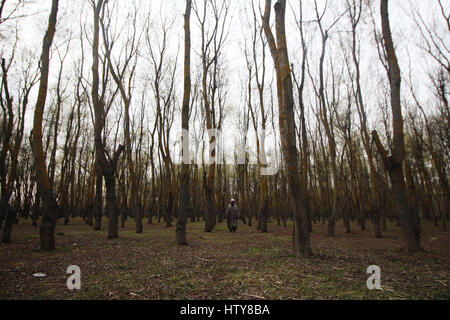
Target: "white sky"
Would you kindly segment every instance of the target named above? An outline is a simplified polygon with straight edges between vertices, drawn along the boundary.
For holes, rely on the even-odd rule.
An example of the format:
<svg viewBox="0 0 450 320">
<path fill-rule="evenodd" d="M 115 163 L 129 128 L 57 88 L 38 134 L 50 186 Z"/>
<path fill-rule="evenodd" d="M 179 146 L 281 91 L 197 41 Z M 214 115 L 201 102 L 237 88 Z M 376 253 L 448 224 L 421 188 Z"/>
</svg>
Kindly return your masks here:
<svg viewBox="0 0 450 320">
<path fill-rule="evenodd" d="M 427 72 L 435 69 L 435 64 L 419 47 L 421 41 L 417 28 L 410 15 L 412 7 L 417 8 L 429 26 L 433 26 L 438 21 L 437 27 L 443 37 L 450 43 L 450 36 L 446 31 L 443 19 L 439 15 L 439 8 L 436 0 L 391 0 L 389 5 L 391 26 L 403 77 L 403 91 L 406 98 L 409 90 L 407 82 L 410 69 L 413 76 L 413 84 L 421 100 L 430 102 L 433 98 Z M 245 5 L 250 10 L 250 1 L 231 0 L 229 23 L 229 36 L 224 48 L 224 61 L 228 83 L 227 110 L 227 120 L 224 126 L 226 148 L 231 149 L 238 136 L 237 129 L 238 118 L 245 105 L 242 88 L 246 89 L 247 73 L 243 51 L 244 35 L 248 35 L 245 19 Z M 366 11 L 364 15 L 364 22 L 360 26 L 361 48 L 361 66 L 364 95 L 373 127 L 378 125 L 379 119 L 378 98 L 383 92 L 381 84 L 386 81 L 386 75 L 378 59 L 370 22 Z M 152 37 L 156 42 L 160 37 L 158 26 L 164 18 L 175 20 L 172 30 L 169 55 L 174 58 L 178 50 L 177 85 L 178 104 L 181 103 L 182 90 L 183 26 L 184 0 L 140 0 L 139 13 L 144 16 L 149 11 L 154 25 Z M 46 27 L 51 0 L 34 0 L 23 10 L 34 14 L 29 17 L 16 20 L 9 25 L 1 26 L 2 42 L 2 56 L 7 56 L 10 51 L 12 38 L 8 28 L 14 23 L 20 24 L 18 53 L 25 52 L 34 53 L 38 60 L 44 31 Z M 71 76 L 73 62 L 80 57 L 80 46 L 78 38 L 80 20 L 92 24 L 92 10 L 88 0 L 60 0 L 60 6 L 57 33 L 54 45 L 62 47 L 71 32 L 74 37 L 71 43 L 69 58 L 65 66 L 67 82 Z M 291 62 L 298 67 L 301 60 L 300 40 L 291 7 L 298 13 L 298 1 L 288 0 L 288 7 L 286 15 L 287 39 Z M 333 29 L 327 48 L 327 59 L 332 57 L 337 69 L 342 67 L 342 50 L 339 45 L 339 38 L 347 39 L 349 35 L 349 19 L 345 15 Z M 309 61 L 314 81 L 318 81 L 318 62 L 320 54 L 321 39 L 315 22 L 305 26 L 309 44 Z M 192 68 L 195 73 L 200 60 L 196 50 L 199 46 L 199 27 L 193 11 L 191 16 L 192 48 Z M 326 26 L 345 10 L 345 0 L 328 0 L 329 8 L 323 20 Z M 315 121 L 310 109 L 315 107 L 315 96 L 308 78 L 305 96 L 309 110 L 310 122 L 313 128 Z M 120 13 L 117 17 L 118 26 L 126 25 L 126 12 L 131 6 L 132 0 L 119 0 Z M 304 21 L 313 20 L 315 16 L 313 0 L 303 0 Z M 54 84 L 59 66 L 57 55 L 53 55 L 53 59 L 50 82 Z M 85 40 L 85 74 L 89 73 L 91 51 L 88 44 Z M 266 57 L 267 69 L 267 83 L 270 82 L 273 67 L 270 54 L 267 47 Z M 151 128 L 155 105 L 150 99 L 145 111 Z M 150 67 L 145 59 L 140 59 L 139 64 L 139 76 L 144 77 Z M 379 8 L 379 1 L 371 0 L 376 22 L 380 27 Z M 27 131 L 31 127 L 30 122 L 35 99 L 31 98 L 30 102 L 27 125 Z M 172 136 L 174 140 L 179 136 L 179 124 L 178 119 L 174 125 Z M 251 124 L 248 139 L 253 144 L 253 130 Z M 137 100 L 143 88 L 137 88 L 134 95 Z M 443 1 L 447 11 L 450 11 L 450 1 Z M 270 92 L 266 90 L 266 104 L 269 104 Z M 319 0 L 319 8 L 323 7 L 325 0 Z M 118 27 L 124 36 L 125 28 Z M 254 0 L 263 7 L 263 1 Z M 64 140 L 64 131 L 58 139 Z M 120 96 L 116 99 L 120 109 Z M 16 66 L 21 67 L 19 58 Z M 9 0 L 11 6 L 16 1 Z M 428 112 L 432 112 L 432 108 L 428 107 Z M 109 117 L 115 117 L 113 111 Z M 269 149 L 272 142 L 268 141 Z M 72 91 L 70 85 L 68 92 Z M 148 92 L 149 97 L 153 94 Z"/>
</svg>

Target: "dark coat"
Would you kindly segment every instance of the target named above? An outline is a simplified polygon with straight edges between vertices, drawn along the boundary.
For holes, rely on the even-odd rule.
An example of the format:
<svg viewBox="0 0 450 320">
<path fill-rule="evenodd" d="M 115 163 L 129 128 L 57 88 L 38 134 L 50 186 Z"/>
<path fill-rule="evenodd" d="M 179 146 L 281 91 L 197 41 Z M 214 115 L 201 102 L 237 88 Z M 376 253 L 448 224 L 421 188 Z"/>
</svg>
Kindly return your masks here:
<svg viewBox="0 0 450 320">
<path fill-rule="evenodd" d="M 226 211 L 225 217 L 227 220 L 228 227 L 229 229 L 233 227 L 237 228 L 238 224 L 239 215 L 238 208 L 236 204 L 233 205 L 229 204 Z"/>
</svg>

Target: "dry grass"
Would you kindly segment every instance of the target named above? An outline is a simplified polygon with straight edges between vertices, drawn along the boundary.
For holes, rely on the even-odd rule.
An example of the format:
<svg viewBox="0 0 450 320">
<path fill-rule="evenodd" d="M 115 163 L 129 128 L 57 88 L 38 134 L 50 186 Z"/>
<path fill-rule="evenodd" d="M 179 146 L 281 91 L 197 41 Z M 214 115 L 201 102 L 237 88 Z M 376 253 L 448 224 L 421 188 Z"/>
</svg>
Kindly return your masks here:
<svg viewBox="0 0 450 320">
<path fill-rule="evenodd" d="M 450 299 L 450 257 L 450 234 L 425 222 L 422 235 L 424 252 L 410 256 L 401 251 L 402 242 L 400 229 L 390 224 L 382 239 L 376 239 L 370 226 L 363 232 L 353 225 L 353 233 L 345 234 L 342 224 L 337 225 L 336 238 L 325 237 L 325 225 L 317 224 L 313 225 L 312 241 L 314 254 L 312 258 L 298 261 L 292 255 L 291 242 L 292 226 L 284 228 L 273 223 L 269 224 L 269 234 L 256 233 L 255 227 L 248 227 L 241 223 L 237 233 L 231 235 L 226 229 L 225 224 L 218 225 L 212 233 L 203 233 L 203 222 L 188 225 L 188 246 L 178 247 L 175 243 L 175 228 L 165 228 L 163 224 L 146 225 L 143 234 L 135 234 L 133 221 L 129 220 L 126 228 L 119 231 L 119 240 L 107 240 L 105 231 L 95 232 L 78 218 L 68 226 L 57 225 L 57 251 L 53 253 L 39 253 L 38 230 L 32 227 L 30 221 L 22 221 L 13 229 L 12 244 L 0 244 L 0 299 L 259 299 Z M 79 265 L 82 273 L 82 288 L 78 291 L 69 291 L 66 286 L 66 268 L 71 265 Z M 366 270 L 369 265 L 381 266 L 382 290 L 367 290 L 366 285 Z M 32 277 L 35 272 L 42 272 L 47 275 L 43 278 Z M 103 229 L 108 224 L 104 218 Z"/>
</svg>

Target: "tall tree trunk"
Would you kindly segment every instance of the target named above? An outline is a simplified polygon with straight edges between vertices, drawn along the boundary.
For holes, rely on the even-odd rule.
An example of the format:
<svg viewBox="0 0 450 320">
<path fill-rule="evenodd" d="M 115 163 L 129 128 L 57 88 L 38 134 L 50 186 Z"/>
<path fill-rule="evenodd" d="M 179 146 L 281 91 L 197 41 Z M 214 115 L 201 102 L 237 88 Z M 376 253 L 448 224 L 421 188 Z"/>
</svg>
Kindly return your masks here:
<svg viewBox="0 0 450 320">
<path fill-rule="evenodd" d="M 103 190 L 103 177 L 100 164 L 98 160 L 98 152 L 96 149 L 95 156 L 94 164 L 95 188 L 95 195 L 93 207 L 94 225 L 94 230 L 98 231 L 101 230 L 101 226 L 103 213 L 103 202 L 102 198 Z"/>
<path fill-rule="evenodd" d="M 352 5 L 348 4 L 348 10 L 349 10 L 352 27 L 352 57 L 355 68 L 355 78 L 356 90 L 355 94 L 356 100 L 356 104 L 360 121 L 360 128 L 363 145 L 368 159 L 370 175 L 370 207 L 374 218 L 375 236 L 380 239 L 382 236 L 380 224 L 380 217 L 381 213 L 379 204 L 377 200 L 377 196 L 379 192 L 379 184 L 377 175 L 374 164 L 372 148 L 370 144 L 370 138 L 369 131 L 367 127 L 367 116 L 363 99 L 361 84 L 360 77 L 361 79 L 360 68 L 360 60 L 358 56 L 357 39 L 357 27 L 359 23 L 363 9 L 363 4 L 362 0 L 359 0 L 359 6 L 355 5 L 357 0 L 353 0 Z M 362 222 L 360 226 L 364 226 Z"/>
<path fill-rule="evenodd" d="M 421 250 L 420 232 L 420 220 L 416 211 L 409 205 L 403 167 L 404 165 L 405 151 L 403 125 L 400 94 L 401 78 L 400 71 L 392 39 L 389 21 L 388 6 L 388 0 L 381 0 L 380 10 L 381 15 L 383 39 L 388 65 L 388 75 L 391 91 L 391 105 L 393 120 L 393 151 L 392 156 L 388 156 L 386 151 L 383 147 L 376 131 L 373 132 L 373 137 L 390 177 L 392 185 L 392 192 L 395 207 L 401 219 L 401 225 L 403 232 L 405 245 L 408 252 L 413 253 Z"/>
<path fill-rule="evenodd" d="M 310 236 L 308 228 L 308 215 L 302 206 L 300 185 L 301 186 L 298 168 L 298 157 L 296 144 L 293 90 L 290 65 L 288 55 L 285 31 L 285 22 L 286 0 L 280 0 L 275 3 L 276 25 L 276 31 L 277 39 L 276 44 L 269 24 L 270 18 L 271 0 L 266 0 L 265 5 L 265 10 L 263 18 L 263 26 L 266 35 L 274 62 L 277 76 L 277 82 L 279 109 L 280 125 L 280 136 L 282 140 L 282 148 L 283 156 L 287 170 L 287 174 L 290 200 L 293 210 L 294 226 L 294 252 L 297 257 L 309 257 L 312 253 L 310 242 Z"/>
<path fill-rule="evenodd" d="M 176 228 L 176 244 L 183 245 L 187 244 L 186 237 L 186 230 L 187 218 L 191 209 L 190 196 L 190 163 L 189 140 L 189 118 L 190 96 L 191 89 L 190 66 L 190 53 L 191 49 L 190 28 L 191 0 L 186 0 L 186 7 L 184 16 L 185 46 L 184 71 L 184 89 L 182 109 L 182 131 L 188 132 L 183 137 L 183 161 L 181 167 L 181 183 L 179 191 L 180 203 Z"/>
<path fill-rule="evenodd" d="M 121 144 L 111 159 L 107 159 L 104 143 L 102 140 L 102 133 L 105 123 L 105 119 L 104 100 L 98 95 L 99 87 L 99 37 L 100 13 L 104 4 L 103 0 L 98 0 L 97 5 L 93 4 L 94 14 L 94 38 L 92 47 L 93 51 L 93 60 L 92 71 L 93 75 L 92 94 L 94 109 L 94 134 L 96 153 L 96 160 L 101 168 L 101 172 L 105 180 L 106 192 L 106 206 L 109 221 L 108 226 L 108 239 L 113 239 L 118 237 L 118 212 L 115 191 L 115 173 L 118 160 L 124 148 Z"/>
<path fill-rule="evenodd" d="M 56 30 L 56 26 L 59 0 L 53 0 L 47 30 L 43 42 L 41 60 L 41 77 L 37 101 L 35 109 L 32 135 L 30 135 L 32 149 L 35 165 L 35 174 L 37 186 L 42 202 L 42 220 L 40 230 L 40 244 L 41 250 L 46 251 L 55 250 L 55 240 L 54 233 L 57 220 L 57 204 L 55 200 L 47 171 L 45 156 L 42 139 L 42 125 L 43 117 L 47 95 L 48 78 L 49 70 L 50 50 Z"/>
<path fill-rule="evenodd" d="M 105 52 L 108 63 L 109 70 L 113 79 L 117 85 L 124 105 L 124 126 L 125 148 L 125 152 L 129 173 L 130 185 L 130 201 L 129 206 L 136 223 L 136 233 L 143 233 L 142 216 L 142 206 L 141 202 L 140 189 L 138 185 L 137 168 L 137 158 L 133 162 L 132 149 L 132 143 L 130 135 L 130 115 L 131 93 L 131 85 L 129 85 L 128 93 L 126 92 L 123 81 L 125 69 L 121 72 L 116 72 L 111 59 L 111 46 L 106 35 L 107 29 L 101 19 L 100 21 L 102 28 L 105 45 Z M 130 51 L 129 55 L 125 58 L 129 61 L 137 52 L 134 47 L 134 41 L 133 46 Z M 128 77 L 131 83 L 136 67 L 136 63 L 132 68 Z"/>
</svg>

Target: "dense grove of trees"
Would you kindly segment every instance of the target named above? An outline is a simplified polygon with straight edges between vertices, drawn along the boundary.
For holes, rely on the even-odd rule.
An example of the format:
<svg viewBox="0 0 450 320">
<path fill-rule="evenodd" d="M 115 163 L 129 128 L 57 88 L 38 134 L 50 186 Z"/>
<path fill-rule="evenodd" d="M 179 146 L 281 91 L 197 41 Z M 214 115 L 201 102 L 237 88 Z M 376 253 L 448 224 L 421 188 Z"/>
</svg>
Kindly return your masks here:
<svg viewBox="0 0 450 320">
<path fill-rule="evenodd" d="M 261 232 L 270 232 L 270 220 L 284 225 L 293 220 L 293 247 L 297 257 L 312 255 L 310 236 L 316 223 L 328 224 L 327 236 L 334 237 L 336 223 L 343 223 L 348 234 L 356 226 L 364 231 L 368 222 L 374 225 L 374 238 L 382 237 L 390 220 L 403 228 L 405 249 L 411 252 L 421 250 L 420 221 L 425 219 L 446 230 L 449 216 L 450 112 L 448 102 L 450 71 L 450 10 L 445 1 L 434 0 L 435 11 L 432 22 L 413 4 L 404 8 L 416 35 L 413 53 L 402 50 L 398 33 L 392 31 L 401 23 L 389 10 L 393 4 L 387 0 L 297 1 L 255 0 L 237 4 L 229 0 L 185 0 L 185 10 L 171 4 L 149 7 L 140 1 L 82 0 L 81 8 L 71 9 L 68 1 L 52 0 L 36 52 L 24 46 L 25 26 L 36 13 L 36 1 L 2 0 L 0 6 L 1 73 L 0 149 L 0 223 L 3 243 L 10 243 L 15 224 L 21 217 L 40 227 L 41 250 L 55 250 L 55 228 L 58 218 L 66 225 L 79 216 L 96 231 L 107 229 L 108 239 L 117 238 L 124 223 L 135 223 L 137 233 L 143 232 L 146 224 L 165 222 L 168 229 L 176 219 L 176 242 L 187 245 L 186 223 L 204 220 L 204 232 L 211 232 L 222 221 L 229 198 L 235 198 L 240 209 L 241 221 Z M 411 65 L 418 55 L 427 63 L 425 73 Z M 237 73 L 230 52 L 242 63 Z M 181 152 L 181 143 L 190 140 L 190 150 Z M 266 174 L 275 163 L 278 171 Z"/>
</svg>

